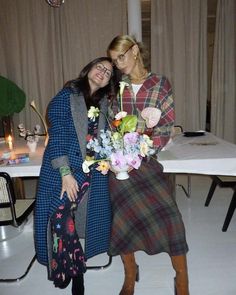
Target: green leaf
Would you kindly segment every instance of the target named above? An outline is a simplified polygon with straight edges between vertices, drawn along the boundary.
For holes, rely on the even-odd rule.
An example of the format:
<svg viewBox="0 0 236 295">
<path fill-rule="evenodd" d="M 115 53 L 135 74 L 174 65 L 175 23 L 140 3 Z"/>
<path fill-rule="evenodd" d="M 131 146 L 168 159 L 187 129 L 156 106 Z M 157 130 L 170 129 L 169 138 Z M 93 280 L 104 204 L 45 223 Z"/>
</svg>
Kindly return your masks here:
<svg viewBox="0 0 236 295">
<path fill-rule="evenodd" d="M 134 132 L 136 130 L 137 120 L 137 116 L 133 115 L 127 115 L 126 117 L 122 118 L 122 122 L 119 127 L 119 132 L 120 130 L 121 134 L 124 134 L 126 132 Z"/>
</svg>

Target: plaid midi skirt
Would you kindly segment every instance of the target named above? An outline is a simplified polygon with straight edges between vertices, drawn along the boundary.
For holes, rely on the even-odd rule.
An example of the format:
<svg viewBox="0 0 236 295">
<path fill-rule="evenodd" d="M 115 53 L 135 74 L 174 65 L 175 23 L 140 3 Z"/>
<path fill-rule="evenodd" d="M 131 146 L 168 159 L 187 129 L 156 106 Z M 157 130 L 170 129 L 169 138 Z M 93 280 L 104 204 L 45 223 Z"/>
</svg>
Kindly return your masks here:
<svg viewBox="0 0 236 295">
<path fill-rule="evenodd" d="M 113 256 L 122 254 L 126 254 L 141 250 L 151 255 L 163 252 L 167 252 L 171 256 L 187 254 L 188 246 L 186 242 L 185 229 L 181 216 L 174 197 L 175 187 L 170 175 L 163 173 L 163 166 L 154 159 L 148 161 L 144 161 L 138 170 L 133 169 L 130 173 L 129 179 L 125 180 L 117 180 L 112 172 L 109 181 L 113 215 L 112 228 L 110 246 L 108 254 Z"/>
</svg>

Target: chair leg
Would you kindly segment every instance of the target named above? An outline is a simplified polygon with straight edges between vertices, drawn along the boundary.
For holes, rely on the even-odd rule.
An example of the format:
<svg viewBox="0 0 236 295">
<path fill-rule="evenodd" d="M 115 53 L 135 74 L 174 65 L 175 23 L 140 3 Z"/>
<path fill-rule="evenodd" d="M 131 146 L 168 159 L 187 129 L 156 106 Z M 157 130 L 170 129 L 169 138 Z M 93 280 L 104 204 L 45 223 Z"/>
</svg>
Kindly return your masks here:
<svg viewBox="0 0 236 295">
<path fill-rule="evenodd" d="M 236 189 L 231 200 L 231 202 L 225 219 L 222 230 L 224 232 L 226 232 L 228 228 L 229 224 L 231 220 L 236 207 Z"/>
<path fill-rule="evenodd" d="M 34 263 L 36 259 L 36 253 L 31 260 L 25 272 L 20 277 L 14 278 L 4 279 L 0 279 L 0 283 L 15 283 L 20 281 L 26 277 Z"/>
<path fill-rule="evenodd" d="M 209 204 L 211 200 L 217 185 L 217 184 L 218 183 L 213 180 L 208 194 L 205 202 L 205 204 L 206 208 Z"/>
</svg>

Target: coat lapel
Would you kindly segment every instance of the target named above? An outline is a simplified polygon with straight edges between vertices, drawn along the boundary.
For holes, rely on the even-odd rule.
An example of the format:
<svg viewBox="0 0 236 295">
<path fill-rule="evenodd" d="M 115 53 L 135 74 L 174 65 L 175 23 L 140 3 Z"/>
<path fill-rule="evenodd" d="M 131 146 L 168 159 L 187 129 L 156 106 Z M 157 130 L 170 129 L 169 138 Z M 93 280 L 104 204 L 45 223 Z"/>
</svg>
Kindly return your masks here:
<svg viewBox="0 0 236 295">
<path fill-rule="evenodd" d="M 86 136 L 88 132 L 88 125 L 87 108 L 82 94 L 73 94 L 70 96 L 71 110 L 73 119 L 78 139 L 83 159 L 85 158 L 86 154 Z"/>
<path fill-rule="evenodd" d="M 73 119 L 78 139 L 80 148 L 82 155 L 83 159 L 85 159 L 86 155 L 86 146 L 87 144 L 86 137 L 88 133 L 88 123 L 87 108 L 82 94 L 73 94 L 70 96 L 71 110 Z M 100 105 L 100 112 L 98 128 L 98 138 L 100 138 L 100 131 L 105 128 L 107 110 L 108 102 L 106 97 L 101 100 Z"/>
<path fill-rule="evenodd" d="M 100 131 L 105 128 L 106 122 L 107 111 L 108 105 L 108 101 L 106 97 L 104 97 L 100 102 L 100 112 L 98 128 L 98 139 L 100 139 Z"/>
</svg>

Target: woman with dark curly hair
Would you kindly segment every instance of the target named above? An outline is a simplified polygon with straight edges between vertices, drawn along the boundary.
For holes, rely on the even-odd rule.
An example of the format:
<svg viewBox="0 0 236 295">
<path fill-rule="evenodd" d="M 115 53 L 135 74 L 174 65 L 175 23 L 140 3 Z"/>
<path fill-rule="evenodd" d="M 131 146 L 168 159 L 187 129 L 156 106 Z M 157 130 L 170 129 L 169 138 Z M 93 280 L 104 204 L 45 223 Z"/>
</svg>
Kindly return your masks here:
<svg viewBox="0 0 236 295">
<path fill-rule="evenodd" d="M 109 245 L 111 217 L 111 210 L 108 189 L 108 177 L 95 169 L 91 169 L 89 173 L 83 173 L 82 164 L 86 156 L 86 147 L 88 138 L 99 137 L 101 130 L 105 128 L 106 120 L 104 115 L 107 111 L 108 100 L 114 93 L 114 79 L 113 66 L 110 58 L 102 57 L 94 60 L 84 67 L 77 79 L 67 82 L 63 88 L 50 102 L 48 108 L 49 130 L 49 140 L 44 155 L 36 198 L 35 219 L 35 239 L 37 259 L 42 264 L 48 266 L 50 280 L 54 280 L 55 287 L 64 288 L 72 281 L 72 295 L 84 295 L 83 274 L 86 270 L 85 261 L 90 258 L 100 253 L 107 252 Z M 78 238 L 82 236 L 85 240 L 85 247 L 84 252 Z M 91 108 L 94 112 L 89 115 Z"/>
</svg>

